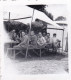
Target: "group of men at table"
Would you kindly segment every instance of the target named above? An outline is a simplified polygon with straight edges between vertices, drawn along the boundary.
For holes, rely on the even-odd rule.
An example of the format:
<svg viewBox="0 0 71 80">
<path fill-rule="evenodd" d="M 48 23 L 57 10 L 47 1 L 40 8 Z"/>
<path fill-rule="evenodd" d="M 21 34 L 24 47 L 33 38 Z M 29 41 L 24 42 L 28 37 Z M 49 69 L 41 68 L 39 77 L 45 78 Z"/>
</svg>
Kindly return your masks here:
<svg viewBox="0 0 71 80">
<path fill-rule="evenodd" d="M 45 34 L 44 32 L 43 34 L 40 32 L 39 31 L 37 35 L 33 32 L 35 31 L 32 31 L 28 34 L 26 34 L 23 30 L 21 33 L 21 37 L 20 37 L 16 34 L 15 30 L 13 30 L 10 36 L 12 40 L 20 42 L 19 43 L 19 44 L 13 47 L 16 48 L 26 48 L 28 46 L 33 48 L 42 47 L 40 48 L 49 47 L 47 48 L 51 47 L 56 50 L 60 45 L 60 41 L 61 40 L 57 39 L 57 37 L 56 33 L 54 33 L 52 38 L 50 38 L 50 33 Z"/>
</svg>

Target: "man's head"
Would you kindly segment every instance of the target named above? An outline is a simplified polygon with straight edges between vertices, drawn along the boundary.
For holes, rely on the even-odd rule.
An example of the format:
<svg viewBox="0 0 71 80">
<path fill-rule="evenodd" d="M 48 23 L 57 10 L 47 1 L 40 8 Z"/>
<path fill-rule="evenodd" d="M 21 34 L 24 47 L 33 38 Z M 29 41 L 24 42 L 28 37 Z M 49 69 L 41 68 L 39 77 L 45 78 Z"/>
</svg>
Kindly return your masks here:
<svg viewBox="0 0 71 80">
<path fill-rule="evenodd" d="M 54 32 L 53 37 L 56 37 L 56 33 L 55 34 Z"/>
<path fill-rule="evenodd" d="M 50 33 L 47 33 L 47 37 L 50 37 Z"/>
<path fill-rule="evenodd" d="M 46 33 L 44 31 L 43 36 L 46 36 Z"/>
<path fill-rule="evenodd" d="M 42 33 L 40 32 L 39 31 L 38 35 L 41 39 L 42 36 Z"/>
<path fill-rule="evenodd" d="M 25 36 L 25 32 L 22 32 L 22 36 Z"/>
<path fill-rule="evenodd" d="M 33 36 L 34 35 L 34 31 L 31 31 L 30 35 Z"/>
<path fill-rule="evenodd" d="M 15 31 L 16 30 L 12 30 L 13 34 Z"/>
</svg>

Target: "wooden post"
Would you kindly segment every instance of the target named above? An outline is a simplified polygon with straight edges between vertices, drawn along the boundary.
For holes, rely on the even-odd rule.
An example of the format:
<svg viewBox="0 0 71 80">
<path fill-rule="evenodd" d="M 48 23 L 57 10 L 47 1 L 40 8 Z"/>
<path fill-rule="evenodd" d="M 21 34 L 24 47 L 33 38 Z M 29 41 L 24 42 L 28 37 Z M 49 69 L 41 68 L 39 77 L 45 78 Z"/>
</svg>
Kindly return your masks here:
<svg viewBox="0 0 71 80">
<path fill-rule="evenodd" d="M 26 51 L 26 56 L 25 57 L 27 58 L 29 46 L 30 35 L 32 23 L 34 14 L 35 9 L 33 9 L 33 12 L 31 22 L 29 32 L 29 36 L 28 34 L 29 38 L 28 43 Z"/>
<path fill-rule="evenodd" d="M 65 51 L 68 52 L 68 34 L 67 32 L 66 42 Z"/>
<path fill-rule="evenodd" d="M 41 48 L 40 50 L 40 58 L 41 56 Z"/>
<path fill-rule="evenodd" d="M 62 50 L 63 52 L 64 40 L 64 25 L 63 27 L 63 31 L 62 42 Z"/>
<path fill-rule="evenodd" d="M 10 11 L 9 13 L 9 22 L 10 20 Z"/>
</svg>

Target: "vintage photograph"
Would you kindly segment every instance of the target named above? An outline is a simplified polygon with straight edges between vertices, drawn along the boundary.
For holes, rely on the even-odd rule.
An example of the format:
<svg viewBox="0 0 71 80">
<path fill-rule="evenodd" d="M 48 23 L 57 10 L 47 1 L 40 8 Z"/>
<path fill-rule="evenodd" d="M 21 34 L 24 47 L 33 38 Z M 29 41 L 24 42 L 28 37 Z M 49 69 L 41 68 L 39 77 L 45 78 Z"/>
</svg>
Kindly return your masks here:
<svg viewBox="0 0 71 80">
<path fill-rule="evenodd" d="M 19 74 L 20 75 L 29 74 L 33 75 L 31 74 L 67 74 L 69 73 L 68 60 L 68 32 L 67 15 L 67 6 L 64 4 L 53 4 L 43 5 L 39 4 L 41 5 L 8 5 L 3 7 L 3 19 L 5 39 L 4 42 L 4 62 L 5 66 L 4 69 L 5 75 L 15 75 Z"/>
</svg>

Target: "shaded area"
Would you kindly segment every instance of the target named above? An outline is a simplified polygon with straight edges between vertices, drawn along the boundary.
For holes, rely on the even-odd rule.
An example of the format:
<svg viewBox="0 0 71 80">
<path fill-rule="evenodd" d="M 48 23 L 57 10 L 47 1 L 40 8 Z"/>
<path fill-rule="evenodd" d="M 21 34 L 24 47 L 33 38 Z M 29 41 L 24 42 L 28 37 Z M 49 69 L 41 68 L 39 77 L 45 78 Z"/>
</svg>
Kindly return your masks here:
<svg viewBox="0 0 71 80">
<path fill-rule="evenodd" d="M 46 5 L 26 5 L 34 9 L 41 11 L 43 11 Z"/>
</svg>

